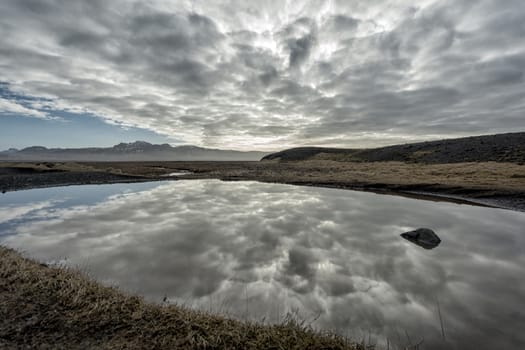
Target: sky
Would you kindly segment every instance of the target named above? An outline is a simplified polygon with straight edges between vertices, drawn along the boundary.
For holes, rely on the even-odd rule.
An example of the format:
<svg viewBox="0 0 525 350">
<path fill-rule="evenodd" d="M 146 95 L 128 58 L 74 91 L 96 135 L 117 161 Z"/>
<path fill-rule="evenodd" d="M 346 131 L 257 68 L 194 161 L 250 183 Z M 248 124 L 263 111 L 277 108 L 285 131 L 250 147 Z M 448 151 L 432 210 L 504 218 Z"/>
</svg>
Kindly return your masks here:
<svg viewBox="0 0 525 350">
<path fill-rule="evenodd" d="M 521 0 L 337 0 L 309 1 L 111 0 L 2 0 L 0 6 L 0 149 L 33 145 L 60 147 L 107 146 L 124 141 L 145 140 L 153 143 L 190 144 L 205 147 L 270 151 L 299 146 L 374 147 L 392 144 L 525 130 L 525 2 Z"/>
</svg>

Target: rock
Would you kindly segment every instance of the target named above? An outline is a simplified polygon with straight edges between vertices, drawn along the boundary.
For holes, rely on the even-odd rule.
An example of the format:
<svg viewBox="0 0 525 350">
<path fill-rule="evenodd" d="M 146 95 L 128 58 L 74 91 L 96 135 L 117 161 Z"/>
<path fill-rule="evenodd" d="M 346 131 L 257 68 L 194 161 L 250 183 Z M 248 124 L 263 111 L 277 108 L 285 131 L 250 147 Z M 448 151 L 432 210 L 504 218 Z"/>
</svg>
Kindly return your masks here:
<svg viewBox="0 0 525 350">
<path fill-rule="evenodd" d="M 417 245 L 421 246 L 423 248 L 428 249 L 432 249 L 436 247 L 441 243 L 441 239 L 437 236 L 435 232 L 430 229 L 426 228 L 420 228 L 413 231 L 406 232 L 401 234 L 401 238 L 402 237 Z"/>
</svg>

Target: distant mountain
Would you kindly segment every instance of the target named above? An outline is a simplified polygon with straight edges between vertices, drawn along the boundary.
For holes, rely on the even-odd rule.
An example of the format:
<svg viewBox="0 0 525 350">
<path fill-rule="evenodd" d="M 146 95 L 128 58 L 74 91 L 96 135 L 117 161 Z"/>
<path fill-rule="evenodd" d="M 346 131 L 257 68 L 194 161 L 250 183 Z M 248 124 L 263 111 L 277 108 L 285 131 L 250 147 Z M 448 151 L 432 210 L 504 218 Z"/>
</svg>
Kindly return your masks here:
<svg viewBox="0 0 525 350">
<path fill-rule="evenodd" d="M 435 164 L 442 163 L 475 162 L 483 162 L 487 161 L 502 162 L 525 163 L 525 132 L 511 133 L 460 138 L 390 146 L 372 149 L 350 149 L 311 147 L 294 148 L 267 155 L 261 160 L 271 160 L 292 161 L 318 159 L 344 161 L 368 162 L 385 161 L 396 161 Z"/>
<path fill-rule="evenodd" d="M 0 160 L 9 161 L 120 161 L 256 161 L 268 153 L 254 151 L 248 152 L 204 148 L 193 146 L 181 146 L 173 147 L 168 144 L 153 144 L 142 141 L 137 141 L 132 143 L 121 143 L 112 147 L 104 148 L 98 148 L 94 147 L 88 148 L 67 149 L 57 148 L 48 148 L 40 146 L 34 146 L 22 149 L 23 150 L 11 149 L 0 152 Z"/>
</svg>

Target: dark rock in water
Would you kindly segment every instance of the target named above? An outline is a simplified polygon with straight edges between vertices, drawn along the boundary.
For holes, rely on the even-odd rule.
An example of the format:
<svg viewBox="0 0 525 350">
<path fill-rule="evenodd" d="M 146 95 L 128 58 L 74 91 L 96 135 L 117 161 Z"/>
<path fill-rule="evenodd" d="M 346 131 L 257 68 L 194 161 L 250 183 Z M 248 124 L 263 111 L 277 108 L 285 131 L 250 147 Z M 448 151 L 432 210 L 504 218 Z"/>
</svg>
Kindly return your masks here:
<svg viewBox="0 0 525 350">
<path fill-rule="evenodd" d="M 426 228 L 419 228 L 419 229 L 401 234 L 402 237 L 417 245 L 418 245 L 426 249 L 432 249 L 436 247 L 440 244 L 441 240 L 435 233 L 435 232 L 430 229 Z"/>
</svg>

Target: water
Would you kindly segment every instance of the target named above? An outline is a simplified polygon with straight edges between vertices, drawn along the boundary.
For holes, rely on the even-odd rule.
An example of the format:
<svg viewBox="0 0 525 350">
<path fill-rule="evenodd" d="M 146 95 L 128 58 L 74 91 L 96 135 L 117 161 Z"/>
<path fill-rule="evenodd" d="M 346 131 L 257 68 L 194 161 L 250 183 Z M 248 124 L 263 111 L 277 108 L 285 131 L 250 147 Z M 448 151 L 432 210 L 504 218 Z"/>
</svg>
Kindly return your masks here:
<svg viewBox="0 0 525 350">
<path fill-rule="evenodd" d="M 162 177 L 174 177 L 178 176 L 189 175 L 193 174 L 192 172 L 184 170 L 180 170 L 182 171 L 167 173 L 169 174 L 159 175 Z"/>
<path fill-rule="evenodd" d="M 423 341 L 421 349 L 457 348 L 500 349 L 524 349 L 525 343 L 525 213 L 455 204 L 433 202 L 361 192 L 249 182 L 222 182 L 215 180 L 184 181 L 54 188 L 7 193 L 0 196 L 0 243 L 20 250 L 42 261 L 78 266 L 102 282 L 145 296 L 149 300 L 159 302 L 163 299 L 244 319 L 278 322 L 289 312 L 318 328 L 334 330 L 355 339 L 370 338 L 376 343 L 403 346 Z M 426 250 L 400 237 L 401 233 L 420 227 L 430 227 L 441 237 L 442 243 L 433 250 Z M 443 339 L 439 310 L 445 335 Z"/>
</svg>

